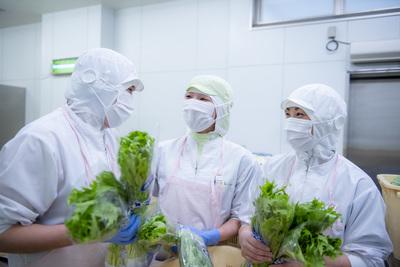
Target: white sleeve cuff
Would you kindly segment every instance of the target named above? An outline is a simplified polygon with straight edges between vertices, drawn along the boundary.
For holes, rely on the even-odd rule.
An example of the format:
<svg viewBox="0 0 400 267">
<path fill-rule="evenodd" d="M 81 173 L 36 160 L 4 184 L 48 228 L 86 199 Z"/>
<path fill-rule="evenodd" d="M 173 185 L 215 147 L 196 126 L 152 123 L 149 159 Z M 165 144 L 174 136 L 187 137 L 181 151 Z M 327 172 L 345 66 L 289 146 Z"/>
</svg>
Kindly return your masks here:
<svg viewBox="0 0 400 267">
<path fill-rule="evenodd" d="M 362 258 L 353 254 L 346 254 L 350 262 L 352 267 L 364 267 L 368 265 L 361 259 Z"/>
</svg>

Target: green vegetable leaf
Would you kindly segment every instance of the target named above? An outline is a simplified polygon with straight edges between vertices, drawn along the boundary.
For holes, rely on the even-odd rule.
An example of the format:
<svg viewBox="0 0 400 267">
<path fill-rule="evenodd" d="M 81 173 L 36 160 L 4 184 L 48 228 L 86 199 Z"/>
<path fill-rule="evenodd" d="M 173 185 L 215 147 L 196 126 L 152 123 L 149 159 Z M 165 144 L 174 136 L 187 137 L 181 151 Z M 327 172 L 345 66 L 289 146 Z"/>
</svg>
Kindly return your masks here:
<svg viewBox="0 0 400 267">
<path fill-rule="evenodd" d="M 153 150 L 154 139 L 146 133 L 138 131 L 134 131 L 125 137 L 121 138 L 118 156 L 118 162 L 120 166 L 121 174 L 121 181 L 126 189 L 127 194 L 130 198 L 126 200 L 130 206 L 134 206 L 136 201 L 143 202 L 148 199 L 149 193 L 141 190 L 149 175 Z M 139 209 L 136 213 L 143 213 L 143 210 Z"/>
<path fill-rule="evenodd" d="M 335 221 L 339 219 L 340 215 L 335 211 L 333 207 L 328 207 L 322 202 L 316 199 L 306 203 L 291 203 L 288 196 L 285 191 L 285 187 L 277 188 L 276 184 L 268 181 L 261 188 L 260 196 L 256 199 L 255 204 L 256 211 L 252 219 L 252 227 L 259 233 L 270 248 L 273 254 L 273 260 L 281 259 L 301 261 L 306 267 L 320 267 L 324 266 L 324 256 L 334 258 L 341 254 L 341 239 L 327 236 L 321 233 L 332 226 Z M 254 265 L 260 267 L 269 266 L 268 262 Z"/>
<path fill-rule="evenodd" d="M 83 243 L 102 239 L 119 228 L 120 221 L 124 216 L 126 207 L 121 196 L 123 191 L 121 185 L 116 179 L 113 173 L 109 172 L 101 172 L 89 186 L 82 189 L 73 189 L 68 200 L 68 204 L 74 206 L 74 214 L 64 222 L 73 240 Z"/>
</svg>

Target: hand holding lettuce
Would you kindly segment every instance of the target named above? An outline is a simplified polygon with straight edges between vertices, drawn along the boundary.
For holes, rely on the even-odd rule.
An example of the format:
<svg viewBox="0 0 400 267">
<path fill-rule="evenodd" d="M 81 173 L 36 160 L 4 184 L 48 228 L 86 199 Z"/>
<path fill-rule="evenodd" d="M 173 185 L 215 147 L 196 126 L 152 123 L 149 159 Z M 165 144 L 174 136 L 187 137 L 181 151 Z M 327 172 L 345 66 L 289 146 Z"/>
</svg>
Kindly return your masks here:
<svg viewBox="0 0 400 267">
<path fill-rule="evenodd" d="M 145 213 L 149 196 L 149 192 L 142 189 L 149 176 L 153 149 L 154 139 L 145 132 L 134 131 L 125 137 L 121 138 L 118 156 L 118 162 L 120 166 L 121 176 L 119 181 L 112 172 L 101 172 L 89 186 L 85 188 L 72 190 L 68 201 L 69 205 L 74 205 L 74 211 L 71 217 L 66 220 L 65 224 L 69 231 L 71 236 L 75 242 L 81 243 L 96 242 L 107 240 L 111 238 L 117 233 L 119 229 L 130 225 L 129 223 L 130 219 L 137 218 Z M 111 265 L 118 266 L 122 265 L 121 255 L 126 254 L 122 246 L 111 245 L 109 251 L 108 260 Z M 146 230 L 139 230 L 138 233 L 142 233 Z"/>
<path fill-rule="evenodd" d="M 265 185 L 261 186 L 261 191 L 259 196 L 254 203 L 256 211 L 252 219 L 252 226 L 254 230 L 271 249 L 274 261 L 289 260 L 295 260 L 302 263 L 307 267 L 315 267 L 324 266 L 324 256 L 334 258 L 341 254 L 340 248 L 341 244 L 341 240 L 337 238 L 332 238 L 322 233 L 332 225 L 341 216 L 331 207 L 326 207 L 324 203 L 316 199 L 307 203 L 291 203 L 284 187 L 278 189 L 275 183 L 267 181 Z M 269 266 L 268 262 L 261 264 L 253 264 L 253 266 Z"/>
</svg>

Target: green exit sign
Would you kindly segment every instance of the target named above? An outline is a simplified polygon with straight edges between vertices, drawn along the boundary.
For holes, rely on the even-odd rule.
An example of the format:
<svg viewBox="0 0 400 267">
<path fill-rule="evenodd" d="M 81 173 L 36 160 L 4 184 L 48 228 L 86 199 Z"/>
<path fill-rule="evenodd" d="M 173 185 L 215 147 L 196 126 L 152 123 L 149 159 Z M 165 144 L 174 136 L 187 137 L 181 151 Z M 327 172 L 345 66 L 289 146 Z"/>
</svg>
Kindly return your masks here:
<svg viewBox="0 0 400 267">
<path fill-rule="evenodd" d="M 52 74 L 55 75 L 67 75 L 72 73 L 74 69 L 77 59 L 77 57 L 72 57 L 74 58 L 70 58 L 56 59 L 52 60 Z"/>
</svg>

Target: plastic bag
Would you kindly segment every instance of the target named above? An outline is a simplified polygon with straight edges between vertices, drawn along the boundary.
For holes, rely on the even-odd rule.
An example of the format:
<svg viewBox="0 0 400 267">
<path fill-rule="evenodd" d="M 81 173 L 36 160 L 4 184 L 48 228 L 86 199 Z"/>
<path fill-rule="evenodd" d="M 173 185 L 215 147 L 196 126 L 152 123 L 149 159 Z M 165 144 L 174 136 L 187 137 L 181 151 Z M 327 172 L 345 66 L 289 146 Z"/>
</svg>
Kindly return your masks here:
<svg viewBox="0 0 400 267">
<path fill-rule="evenodd" d="M 186 228 L 182 228 L 178 230 L 178 236 L 179 240 L 178 245 L 179 261 L 181 267 L 211 267 L 213 266 L 206 246 L 203 239 L 199 236 L 190 230 Z"/>
<path fill-rule="evenodd" d="M 149 265 L 154 254 L 158 251 L 161 246 L 168 250 L 177 243 L 175 228 L 169 225 L 168 224 L 165 216 L 159 212 L 157 205 L 154 201 L 148 205 L 142 217 L 142 223 L 138 231 L 135 242 L 127 246 L 127 256 L 128 266 L 133 267 L 143 267 Z"/>
</svg>

